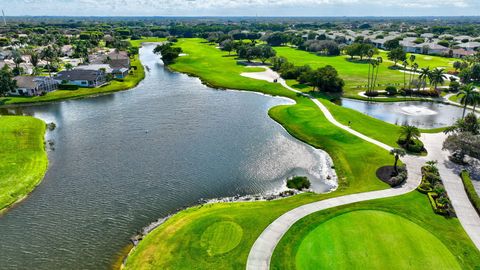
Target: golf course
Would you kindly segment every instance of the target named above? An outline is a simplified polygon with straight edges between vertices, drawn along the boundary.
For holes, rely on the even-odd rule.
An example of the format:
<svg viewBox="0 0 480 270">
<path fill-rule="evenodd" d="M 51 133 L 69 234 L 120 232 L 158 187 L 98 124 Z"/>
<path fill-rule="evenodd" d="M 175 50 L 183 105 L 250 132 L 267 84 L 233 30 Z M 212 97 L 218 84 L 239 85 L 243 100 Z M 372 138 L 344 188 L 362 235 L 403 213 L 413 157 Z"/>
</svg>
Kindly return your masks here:
<svg viewBox="0 0 480 270">
<path fill-rule="evenodd" d="M 308 203 L 355 193 L 385 189 L 389 187 L 375 176 L 375 171 L 380 167 L 391 164 L 392 156 L 385 150 L 358 137 L 331 123 L 310 99 L 290 91 L 278 84 L 242 77 L 240 73 L 256 71 L 239 64 L 236 59 L 202 39 L 181 39 L 174 45 L 182 48 L 184 54 L 168 67 L 172 70 L 199 77 L 206 84 L 216 88 L 245 90 L 286 97 L 295 100 L 296 105 L 282 105 L 270 109 L 269 115 L 295 137 L 315 147 L 325 150 L 333 159 L 338 176 L 339 187 L 336 191 L 325 194 L 306 193 L 283 199 L 271 201 L 205 204 L 189 208 L 174 215 L 147 235 L 131 252 L 125 263 L 125 269 L 156 269 L 161 268 L 184 269 L 245 269 L 250 249 L 257 238 L 268 225 L 287 211 Z M 273 254 L 271 268 L 278 269 L 356 268 L 367 265 L 375 269 L 383 269 L 392 265 L 392 258 L 396 258 L 398 269 L 448 266 L 448 269 L 474 269 L 480 259 L 480 255 L 456 218 L 447 219 L 434 214 L 426 196 L 414 191 L 405 195 L 346 205 L 317 212 L 300 220 L 284 236 Z M 353 118 L 355 123 L 350 128 L 395 148 L 400 127 L 336 105 L 327 100 L 320 99 L 337 121 L 345 124 Z M 301 59 L 305 56 L 318 66 L 322 65 L 314 60 L 319 56 L 280 46 L 277 51 Z M 385 68 L 384 72 L 400 79 L 402 73 Z M 344 59 L 336 59 L 349 66 L 362 64 L 351 63 Z"/>
</svg>

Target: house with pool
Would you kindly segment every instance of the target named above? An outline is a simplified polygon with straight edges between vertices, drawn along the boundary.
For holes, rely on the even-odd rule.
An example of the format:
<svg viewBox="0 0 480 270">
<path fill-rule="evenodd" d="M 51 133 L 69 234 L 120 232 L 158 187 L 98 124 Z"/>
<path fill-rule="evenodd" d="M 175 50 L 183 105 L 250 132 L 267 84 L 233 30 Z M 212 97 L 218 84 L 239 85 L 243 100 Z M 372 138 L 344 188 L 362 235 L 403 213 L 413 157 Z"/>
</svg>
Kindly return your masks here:
<svg viewBox="0 0 480 270">
<path fill-rule="evenodd" d="M 75 85 L 81 87 L 99 87 L 107 82 L 106 77 L 106 73 L 102 70 L 92 70 L 74 69 L 76 70 L 63 71 L 59 72 L 55 78 L 56 81 L 60 84 L 64 84 Z"/>
</svg>

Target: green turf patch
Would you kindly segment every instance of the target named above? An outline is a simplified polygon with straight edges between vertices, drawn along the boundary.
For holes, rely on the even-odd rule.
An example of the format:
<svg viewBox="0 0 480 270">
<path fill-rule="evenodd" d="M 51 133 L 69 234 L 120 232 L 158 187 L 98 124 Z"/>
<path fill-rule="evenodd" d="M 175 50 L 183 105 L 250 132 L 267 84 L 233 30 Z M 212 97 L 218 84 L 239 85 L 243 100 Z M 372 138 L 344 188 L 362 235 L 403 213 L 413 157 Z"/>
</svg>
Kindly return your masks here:
<svg viewBox="0 0 480 270">
<path fill-rule="evenodd" d="M 14 116 L 1 116 L 0 121 L 0 212 L 7 207 L 28 194 L 40 183 L 47 169 L 48 161 L 44 145 L 45 123 L 38 119 L 32 117 Z"/>
<path fill-rule="evenodd" d="M 306 235 L 300 245 L 295 258 L 297 269 L 418 269 L 461 269 L 455 258 L 440 240 L 426 230 L 414 223 L 402 217 L 387 212 L 371 210 L 349 212 L 333 218 L 321 224 Z"/>
<path fill-rule="evenodd" d="M 243 231 L 242 227 L 235 223 L 230 221 L 221 221 L 223 222 L 218 222 L 211 225 L 204 231 L 201 237 L 201 246 L 205 249 L 209 256 L 221 255 L 230 251 L 235 248 L 239 244 L 241 240 L 243 235 Z"/>
<path fill-rule="evenodd" d="M 433 213 L 427 197 L 416 191 L 401 196 L 361 202 L 324 210 L 309 215 L 296 222 L 282 238 L 274 251 L 271 262 L 271 269 L 453 269 L 478 269 L 480 265 L 480 254 L 456 218 L 447 218 Z"/>
</svg>

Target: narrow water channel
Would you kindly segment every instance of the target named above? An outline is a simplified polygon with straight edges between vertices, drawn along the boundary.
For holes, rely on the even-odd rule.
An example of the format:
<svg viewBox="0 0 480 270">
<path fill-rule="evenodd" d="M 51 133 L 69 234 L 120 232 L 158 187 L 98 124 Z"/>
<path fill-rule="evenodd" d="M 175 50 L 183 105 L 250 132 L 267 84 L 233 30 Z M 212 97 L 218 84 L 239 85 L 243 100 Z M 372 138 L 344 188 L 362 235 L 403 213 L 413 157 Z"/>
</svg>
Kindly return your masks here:
<svg viewBox="0 0 480 270">
<path fill-rule="evenodd" d="M 30 107 L 11 108 L 2 113 L 30 114 L 56 124 L 57 128 L 46 136 L 54 142 L 54 150 L 49 152 L 50 165 L 45 179 L 28 198 L 0 217 L 0 269 L 108 269 L 136 231 L 179 208 L 194 204 L 201 199 L 270 192 L 282 188 L 286 177 L 293 175 L 307 175 L 316 182 L 315 188 L 322 192 L 332 187 L 322 182 L 325 154 L 293 138 L 267 115 L 268 109 L 275 105 L 291 103 L 287 100 L 251 93 L 214 90 L 202 85 L 198 79 L 165 70 L 159 58 L 151 52 L 153 48 L 150 44 L 140 50 L 142 62 L 150 67 L 145 80 L 135 89 L 106 96 Z"/>
</svg>

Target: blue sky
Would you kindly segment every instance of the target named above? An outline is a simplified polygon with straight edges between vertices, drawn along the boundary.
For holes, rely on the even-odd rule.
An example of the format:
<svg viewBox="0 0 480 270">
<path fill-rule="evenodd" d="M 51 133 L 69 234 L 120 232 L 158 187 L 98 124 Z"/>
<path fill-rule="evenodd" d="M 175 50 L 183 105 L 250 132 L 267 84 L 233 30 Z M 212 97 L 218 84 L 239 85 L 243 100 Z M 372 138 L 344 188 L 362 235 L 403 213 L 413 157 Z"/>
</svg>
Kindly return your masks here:
<svg viewBox="0 0 480 270">
<path fill-rule="evenodd" d="M 242 0 L 113 0 L 0 0 L 0 8 L 4 9 L 7 15 L 56 15 L 67 16 L 71 15 L 80 16 L 84 15 L 105 16 L 238 16 L 361 16 L 470 16 L 480 16 L 480 0 Z"/>
</svg>

